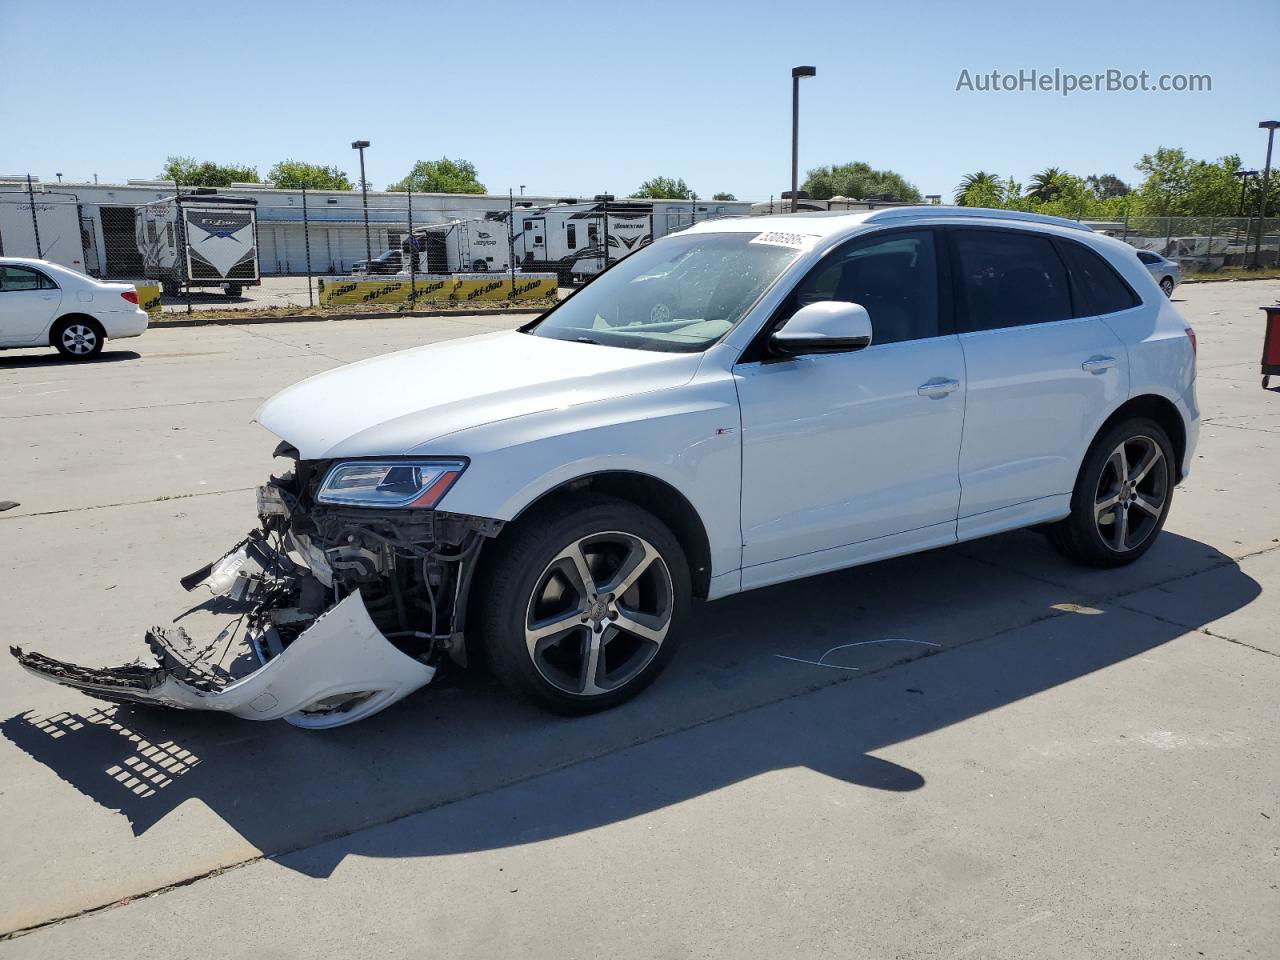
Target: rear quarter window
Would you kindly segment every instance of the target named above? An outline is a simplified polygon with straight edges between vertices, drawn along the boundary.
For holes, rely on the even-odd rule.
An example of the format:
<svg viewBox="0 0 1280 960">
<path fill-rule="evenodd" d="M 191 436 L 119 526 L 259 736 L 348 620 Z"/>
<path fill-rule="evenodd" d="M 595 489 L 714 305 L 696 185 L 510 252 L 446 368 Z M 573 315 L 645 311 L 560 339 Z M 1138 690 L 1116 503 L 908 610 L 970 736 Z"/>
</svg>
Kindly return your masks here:
<svg viewBox="0 0 1280 960">
<path fill-rule="evenodd" d="M 1078 243 L 1059 239 L 1057 244 L 1070 274 L 1076 316 L 1094 316 L 1118 312 L 1139 305 L 1141 300 L 1115 270 L 1102 256 Z"/>
</svg>

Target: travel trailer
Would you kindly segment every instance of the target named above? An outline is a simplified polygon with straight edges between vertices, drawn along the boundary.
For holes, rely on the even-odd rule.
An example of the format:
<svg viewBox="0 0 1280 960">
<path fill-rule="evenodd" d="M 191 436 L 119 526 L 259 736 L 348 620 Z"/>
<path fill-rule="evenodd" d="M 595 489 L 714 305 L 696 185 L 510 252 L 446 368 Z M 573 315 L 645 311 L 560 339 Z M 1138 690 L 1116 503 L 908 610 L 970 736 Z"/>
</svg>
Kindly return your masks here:
<svg viewBox="0 0 1280 960">
<path fill-rule="evenodd" d="M 85 240 L 93 235 L 82 229 L 80 208 L 74 195 L 23 191 L 0 192 L 0 256 L 37 258 L 62 265 L 81 273 L 86 273 Z"/>
<path fill-rule="evenodd" d="M 219 195 L 211 189 L 198 189 L 189 194 L 182 194 L 139 206 L 135 214 L 136 242 L 143 259 L 144 275 L 149 279 L 160 280 L 164 294 L 176 295 L 181 287 L 221 287 L 230 296 L 240 296 L 243 286 L 260 285 L 256 221 L 256 201 L 249 198 Z"/>
</svg>

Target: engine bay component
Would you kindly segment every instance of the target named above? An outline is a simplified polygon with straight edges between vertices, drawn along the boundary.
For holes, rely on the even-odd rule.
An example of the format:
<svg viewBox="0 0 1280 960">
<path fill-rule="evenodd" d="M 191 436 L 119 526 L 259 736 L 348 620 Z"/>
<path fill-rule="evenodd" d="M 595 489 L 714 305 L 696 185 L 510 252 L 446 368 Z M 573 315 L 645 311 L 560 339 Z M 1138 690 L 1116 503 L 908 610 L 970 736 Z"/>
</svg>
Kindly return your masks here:
<svg viewBox="0 0 1280 960">
<path fill-rule="evenodd" d="M 103 668 L 85 667 L 12 646 L 11 652 L 27 672 L 103 700 L 225 712 L 252 720 L 284 719 L 295 726 L 318 729 L 349 724 L 384 709 L 430 682 L 446 658 L 465 662 L 462 628 L 471 576 L 484 539 L 498 534 L 501 522 L 416 508 L 382 509 L 320 502 L 316 495 L 320 479 L 333 472 L 327 464 L 299 463 L 295 471 L 258 489 L 259 526 L 223 556 L 180 580 L 185 590 L 209 593 L 201 606 L 235 619 L 210 642 L 201 645 L 181 627 L 152 627 L 145 636 L 154 660 Z M 248 673 L 222 665 L 237 640 L 248 650 L 243 660 L 257 666 Z M 409 479 L 418 486 L 440 482 L 416 473 Z"/>
</svg>

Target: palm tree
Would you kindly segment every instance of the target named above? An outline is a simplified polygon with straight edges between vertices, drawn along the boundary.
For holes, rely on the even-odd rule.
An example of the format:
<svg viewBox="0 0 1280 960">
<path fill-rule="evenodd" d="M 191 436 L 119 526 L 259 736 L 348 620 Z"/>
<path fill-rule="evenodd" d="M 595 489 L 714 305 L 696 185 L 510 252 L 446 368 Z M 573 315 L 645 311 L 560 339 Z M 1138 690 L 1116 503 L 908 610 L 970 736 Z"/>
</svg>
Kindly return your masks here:
<svg viewBox="0 0 1280 960">
<path fill-rule="evenodd" d="M 967 200 L 968 195 L 973 191 L 980 190 L 987 193 L 995 193 L 1000 190 L 1002 183 L 1000 176 L 982 171 L 978 171 L 965 176 L 955 190 L 954 195 L 955 203 L 962 206 L 971 205 Z"/>
<path fill-rule="evenodd" d="M 1049 167 L 1032 176 L 1026 196 L 1041 202 L 1049 202 L 1058 198 L 1062 191 L 1061 181 L 1065 172 L 1055 167 Z"/>
</svg>

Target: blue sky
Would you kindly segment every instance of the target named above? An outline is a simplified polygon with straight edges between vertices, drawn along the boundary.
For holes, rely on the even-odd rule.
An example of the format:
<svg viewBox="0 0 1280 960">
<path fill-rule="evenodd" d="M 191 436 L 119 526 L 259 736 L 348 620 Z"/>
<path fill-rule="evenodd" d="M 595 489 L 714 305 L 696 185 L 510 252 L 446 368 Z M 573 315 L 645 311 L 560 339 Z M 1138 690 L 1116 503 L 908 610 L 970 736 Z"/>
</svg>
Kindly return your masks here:
<svg viewBox="0 0 1280 960">
<path fill-rule="evenodd" d="M 1182 146 L 1198 158 L 1240 152 L 1247 164 L 1261 166 L 1265 139 L 1256 122 L 1280 114 L 1280 1 L 1272 0 L 1126 2 L 913 2 L 701 3 L 696 0 L 584 5 L 580 2 L 359 3 L 318 0 L 304 4 L 222 2 L 215 4 L 61 2 L 54 17 L 18 0 L 0 0 L 0 172 L 110 180 L 154 176 L 169 153 L 255 165 L 261 173 L 286 156 L 356 170 L 350 140 L 367 138 L 369 179 L 380 189 L 422 158 L 467 157 L 493 193 L 526 184 L 529 193 L 626 193 L 655 173 L 683 177 L 703 195 L 722 190 L 757 199 L 789 187 L 790 67 L 816 64 L 819 76 L 802 82 L 800 167 L 859 160 L 900 171 L 924 192 L 949 194 L 962 174 L 980 168 L 1024 180 L 1047 165 L 1137 179 L 1133 162 L 1159 145 Z M 1081 74 L 1107 70 L 1211 74 L 1209 93 L 957 93 L 959 73 L 1058 68 Z"/>
</svg>

